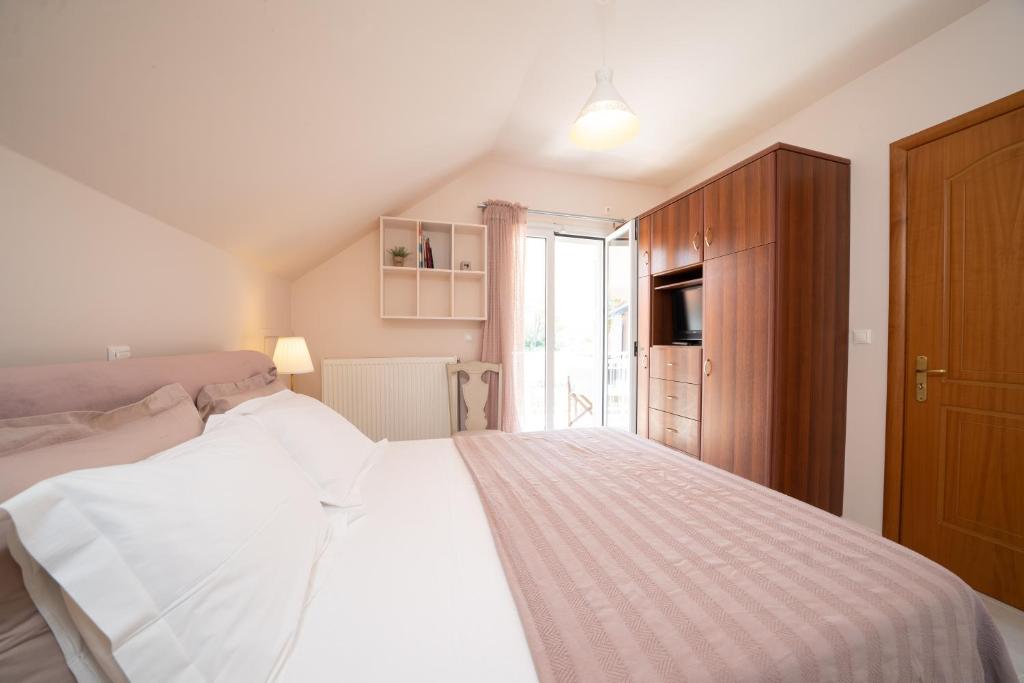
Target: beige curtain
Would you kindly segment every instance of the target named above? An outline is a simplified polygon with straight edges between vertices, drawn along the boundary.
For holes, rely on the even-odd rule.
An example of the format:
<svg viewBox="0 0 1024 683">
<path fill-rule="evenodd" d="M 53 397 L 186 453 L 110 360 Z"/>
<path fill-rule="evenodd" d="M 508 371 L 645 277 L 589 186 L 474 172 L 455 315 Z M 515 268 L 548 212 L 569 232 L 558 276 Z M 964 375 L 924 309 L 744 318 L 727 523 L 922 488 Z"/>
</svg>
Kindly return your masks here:
<svg viewBox="0 0 1024 683">
<path fill-rule="evenodd" d="M 500 426 L 496 424 L 493 411 L 489 411 L 489 427 L 512 432 L 520 430 L 517 410 L 521 387 L 523 338 L 522 323 L 523 279 L 527 208 L 511 202 L 488 200 L 483 213 L 484 223 L 488 226 L 487 239 L 488 278 L 487 293 L 487 319 L 483 325 L 481 361 L 501 363 L 503 374 L 502 418 Z M 488 406 L 496 405 L 497 383 L 493 381 Z"/>
</svg>

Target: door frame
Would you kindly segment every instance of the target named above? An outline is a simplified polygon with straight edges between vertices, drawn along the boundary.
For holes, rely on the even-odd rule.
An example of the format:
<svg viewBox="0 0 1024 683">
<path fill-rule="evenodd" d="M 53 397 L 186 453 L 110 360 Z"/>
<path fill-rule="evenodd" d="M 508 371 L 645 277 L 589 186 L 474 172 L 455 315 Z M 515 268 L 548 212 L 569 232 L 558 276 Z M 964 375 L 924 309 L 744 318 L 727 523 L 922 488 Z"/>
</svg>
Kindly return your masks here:
<svg viewBox="0 0 1024 683">
<path fill-rule="evenodd" d="M 605 237 L 603 310 L 604 320 L 602 341 L 603 347 L 602 410 L 601 424 L 606 427 L 607 421 L 608 397 L 607 393 L 608 377 L 608 346 L 607 341 L 609 261 L 610 251 L 609 243 L 625 235 L 628 241 L 630 271 L 629 276 L 630 287 L 629 302 L 629 341 L 628 346 L 632 346 L 632 351 L 627 353 L 629 359 L 629 376 L 627 384 L 629 388 L 629 421 L 628 428 L 631 433 L 636 433 L 637 411 L 637 379 L 638 299 L 637 254 L 636 219 L 631 219 L 620 225 Z"/>
<path fill-rule="evenodd" d="M 890 144 L 890 225 L 888 359 L 883 506 L 883 536 L 896 542 L 900 542 L 901 526 L 906 386 L 906 308 L 908 160 L 909 152 L 915 148 L 1015 110 L 1024 107 L 1024 89 L 1008 96 L 896 141 Z"/>
<path fill-rule="evenodd" d="M 598 417 L 601 424 L 604 424 L 605 378 L 604 372 L 606 349 L 604 335 L 605 305 L 605 293 L 607 278 L 607 250 L 606 235 L 598 230 L 585 227 L 573 227 L 570 232 L 560 224 L 537 221 L 528 221 L 526 237 L 544 239 L 545 245 L 545 429 L 549 430 L 553 429 L 555 374 L 554 362 L 555 344 L 555 242 L 561 239 L 581 239 L 601 242 L 602 246 L 600 287 L 601 291 L 601 349 L 599 355 L 601 362 L 600 382 L 602 410 Z"/>
</svg>

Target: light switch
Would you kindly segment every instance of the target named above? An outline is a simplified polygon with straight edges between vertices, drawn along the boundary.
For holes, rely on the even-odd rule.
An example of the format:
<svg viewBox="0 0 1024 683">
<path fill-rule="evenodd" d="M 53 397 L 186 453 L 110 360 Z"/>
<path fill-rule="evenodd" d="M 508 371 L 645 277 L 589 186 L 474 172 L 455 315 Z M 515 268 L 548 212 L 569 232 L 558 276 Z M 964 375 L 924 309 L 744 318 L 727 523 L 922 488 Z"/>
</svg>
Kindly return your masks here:
<svg viewBox="0 0 1024 683">
<path fill-rule="evenodd" d="M 872 329 L 853 329 L 853 344 L 872 344 Z"/>
<path fill-rule="evenodd" d="M 127 359 L 131 357 L 131 350 L 130 346 L 124 345 L 107 346 L 107 360 L 110 361 Z"/>
</svg>

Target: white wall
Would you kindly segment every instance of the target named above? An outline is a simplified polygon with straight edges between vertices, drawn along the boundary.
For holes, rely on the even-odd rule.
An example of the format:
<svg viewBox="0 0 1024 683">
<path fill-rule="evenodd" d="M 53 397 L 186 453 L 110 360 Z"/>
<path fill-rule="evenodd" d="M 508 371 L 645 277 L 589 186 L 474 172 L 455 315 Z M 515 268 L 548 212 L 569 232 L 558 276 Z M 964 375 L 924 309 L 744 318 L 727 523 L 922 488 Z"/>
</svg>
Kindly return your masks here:
<svg viewBox="0 0 1024 683">
<path fill-rule="evenodd" d="M 850 327 L 872 329 L 873 345 L 850 347 L 844 516 L 876 530 L 881 530 L 884 451 L 884 417 L 886 398 L 889 174 L 888 147 L 891 142 L 1024 88 L 1024 3 L 1019 0 L 994 0 L 763 133 L 709 165 L 685 177 L 671 189 L 677 193 L 773 142 L 781 141 L 851 158 L 851 272 Z"/>
<path fill-rule="evenodd" d="M 242 348 L 263 349 L 263 335 L 287 333 L 290 326 L 289 283 L 247 265 L 222 250 L 156 220 L 6 148 L 0 146 L 0 366 L 103 359 L 108 344 L 129 344 L 137 356 Z"/>
<path fill-rule="evenodd" d="M 378 232 L 374 222 L 361 239 L 292 283 L 292 322 L 295 334 L 305 336 L 317 368 L 322 358 L 343 357 L 419 355 L 454 355 L 464 359 L 479 359 L 481 323 L 453 321 L 414 321 L 382 320 L 379 315 Z M 477 205 L 488 198 L 517 201 L 533 208 L 592 215 L 608 215 L 628 218 L 662 201 L 666 195 L 665 188 L 541 170 L 486 159 L 472 165 L 462 173 L 398 214 L 414 218 L 477 223 L 483 219 Z M 314 396 L 320 396 L 320 372 L 295 378 L 296 389 Z"/>
</svg>

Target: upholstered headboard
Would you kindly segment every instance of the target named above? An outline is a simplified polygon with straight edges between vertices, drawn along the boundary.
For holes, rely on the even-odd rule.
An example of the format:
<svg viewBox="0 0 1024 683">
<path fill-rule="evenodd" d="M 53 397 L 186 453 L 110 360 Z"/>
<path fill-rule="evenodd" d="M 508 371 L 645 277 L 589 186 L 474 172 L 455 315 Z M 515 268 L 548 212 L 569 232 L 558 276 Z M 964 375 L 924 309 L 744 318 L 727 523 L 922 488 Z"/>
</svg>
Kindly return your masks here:
<svg viewBox="0 0 1024 683">
<path fill-rule="evenodd" d="M 179 383 L 195 398 L 203 385 L 236 381 L 274 369 L 272 360 L 264 354 L 254 351 L 227 351 L 187 355 L 37 366 L 0 368 L 0 419 L 75 410 L 107 410 L 137 401 L 166 384 Z"/>
</svg>

